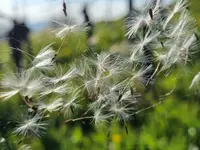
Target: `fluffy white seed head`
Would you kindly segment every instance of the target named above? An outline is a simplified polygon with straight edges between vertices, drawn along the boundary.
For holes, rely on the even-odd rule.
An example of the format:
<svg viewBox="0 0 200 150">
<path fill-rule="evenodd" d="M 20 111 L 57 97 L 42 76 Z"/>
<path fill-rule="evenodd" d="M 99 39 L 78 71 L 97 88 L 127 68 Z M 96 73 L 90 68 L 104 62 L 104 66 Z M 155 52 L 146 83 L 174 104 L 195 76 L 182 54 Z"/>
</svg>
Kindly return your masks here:
<svg viewBox="0 0 200 150">
<path fill-rule="evenodd" d="M 51 46 L 53 45 L 51 44 L 49 45 L 48 45 L 42 49 L 40 51 L 34 59 L 32 63 L 32 67 L 29 69 L 33 69 L 48 70 L 52 70 L 54 67 L 54 61 L 55 57 L 57 54 L 52 48 Z"/>
<path fill-rule="evenodd" d="M 53 85 L 47 86 L 41 90 L 42 92 L 40 94 L 41 97 L 43 97 L 50 94 L 61 95 L 65 95 L 67 93 L 71 92 L 71 88 L 72 89 L 69 85 L 70 84 L 55 84 L 57 85 Z"/>
<path fill-rule="evenodd" d="M 78 72 L 77 68 L 72 67 L 72 68 L 67 71 L 64 75 L 58 75 L 57 77 L 50 79 L 51 81 L 50 82 L 55 84 L 61 82 L 67 81 L 76 77 L 78 73 Z"/>
<path fill-rule="evenodd" d="M 51 44 L 48 45 L 40 50 L 40 51 L 36 56 L 33 61 L 34 62 L 35 62 L 47 59 L 53 59 L 55 57 L 56 53 L 51 46 L 53 45 Z"/>
<path fill-rule="evenodd" d="M 54 31 L 56 33 L 56 37 L 63 39 L 67 36 L 71 34 L 82 33 L 83 33 L 89 30 L 89 27 L 88 29 L 87 24 L 82 23 L 70 24 L 70 25 L 55 21 L 53 22 L 57 23 L 60 27 Z"/>
<path fill-rule="evenodd" d="M 79 95 L 81 91 L 78 89 L 74 89 L 71 94 L 69 94 L 65 99 L 64 97 L 63 104 L 61 110 L 61 111 L 64 115 L 66 117 L 70 117 L 71 115 L 76 113 L 76 110 L 81 108 L 81 105 L 78 103 L 80 102 Z"/>
<path fill-rule="evenodd" d="M 41 75 L 34 75 L 32 71 L 28 70 L 29 71 L 22 71 L 21 73 L 11 74 L 6 75 L 4 79 L 1 82 L 1 86 L 6 90 L 2 93 L 1 97 L 5 97 L 6 99 L 11 97 L 18 93 L 19 93 L 23 96 L 27 96 L 30 98 L 38 94 L 39 92 L 43 87 L 43 83 Z M 12 95 L 9 95 L 10 94 Z"/>
<path fill-rule="evenodd" d="M 47 103 L 39 103 L 39 105 L 38 110 L 42 110 L 50 112 L 50 113 L 59 111 L 61 108 L 63 104 L 63 99 L 61 98 L 59 98 L 51 102 Z"/>
<path fill-rule="evenodd" d="M 45 131 L 48 124 L 47 123 L 42 121 L 43 117 L 43 115 L 41 114 L 36 114 L 34 117 L 30 118 L 28 116 L 25 118 L 20 122 L 18 122 L 18 124 L 13 132 L 14 134 L 19 135 L 26 136 L 30 136 L 35 135 L 33 136 L 41 137 L 41 136 L 44 132 Z"/>
<path fill-rule="evenodd" d="M 107 125 L 108 124 L 111 119 L 112 121 L 113 115 L 114 114 L 109 114 L 102 111 L 104 110 L 98 109 L 94 111 L 93 120 L 96 126 L 99 127 L 97 126 Z"/>
<path fill-rule="evenodd" d="M 163 25 L 163 29 L 165 30 L 167 26 L 174 16 L 175 14 L 185 9 L 185 8 L 187 4 L 187 0 L 178 0 L 175 5 L 173 9 L 169 14 Z"/>
</svg>

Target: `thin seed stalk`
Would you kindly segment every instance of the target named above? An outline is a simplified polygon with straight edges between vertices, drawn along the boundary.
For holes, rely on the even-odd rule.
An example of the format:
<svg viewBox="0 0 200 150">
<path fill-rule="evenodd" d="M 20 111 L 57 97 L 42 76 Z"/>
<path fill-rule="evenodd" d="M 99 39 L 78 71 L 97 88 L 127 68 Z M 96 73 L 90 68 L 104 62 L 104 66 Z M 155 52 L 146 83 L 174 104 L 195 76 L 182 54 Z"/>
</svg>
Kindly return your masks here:
<svg viewBox="0 0 200 150">
<path fill-rule="evenodd" d="M 66 120 L 65 123 L 74 122 L 88 119 L 92 119 L 94 117 L 92 116 L 88 116 L 84 117 L 81 117 L 79 118 Z"/>
</svg>

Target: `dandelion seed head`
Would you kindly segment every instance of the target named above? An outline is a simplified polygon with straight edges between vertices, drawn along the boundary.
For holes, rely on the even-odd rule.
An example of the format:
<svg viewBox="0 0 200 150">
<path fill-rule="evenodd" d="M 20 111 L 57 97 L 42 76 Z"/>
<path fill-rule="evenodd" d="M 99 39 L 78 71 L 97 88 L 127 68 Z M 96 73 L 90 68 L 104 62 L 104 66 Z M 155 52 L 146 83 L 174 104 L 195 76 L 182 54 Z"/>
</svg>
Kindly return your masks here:
<svg viewBox="0 0 200 150">
<path fill-rule="evenodd" d="M 88 29 L 87 24 L 81 23 L 83 24 L 79 23 L 69 25 L 55 21 L 54 22 L 56 23 L 60 26 L 62 26 L 54 31 L 56 33 L 56 37 L 63 39 L 67 36 L 71 34 L 79 33 L 83 33 L 89 30 L 89 27 Z"/>
<path fill-rule="evenodd" d="M 184 38 L 185 36 L 193 34 L 196 30 L 195 25 L 196 24 L 193 18 L 191 18 L 188 12 L 189 11 L 183 11 L 180 16 L 179 19 L 176 24 L 172 24 L 169 28 L 166 35 L 168 36 L 166 37 L 177 39 L 182 37 Z"/>
<path fill-rule="evenodd" d="M 17 135 L 28 136 L 35 135 L 33 136 L 41 137 L 44 132 L 45 131 L 48 124 L 47 123 L 42 121 L 43 117 L 42 114 L 36 114 L 34 117 L 30 118 L 25 118 L 20 122 L 18 124 L 13 132 L 13 133 Z"/>
<path fill-rule="evenodd" d="M 108 96 L 108 95 L 103 94 L 99 94 L 96 100 L 89 105 L 89 110 L 93 110 L 95 113 L 95 110 L 100 108 L 106 103 Z"/>
<path fill-rule="evenodd" d="M 48 45 L 40 50 L 40 51 L 36 56 L 33 61 L 34 62 L 35 62 L 47 59 L 53 59 L 55 57 L 56 53 L 51 46 L 53 45 L 51 44 Z"/>
<path fill-rule="evenodd" d="M 81 105 L 78 103 L 80 102 L 79 95 L 81 91 L 77 89 L 74 89 L 72 93 L 66 97 L 63 101 L 63 103 L 61 111 L 64 115 L 65 117 L 69 117 L 74 113 L 75 113 L 76 110 L 81 108 Z"/>
<path fill-rule="evenodd" d="M 43 92 L 40 93 L 41 97 L 51 94 L 65 95 L 67 93 L 71 92 L 72 88 L 68 85 L 70 84 L 57 84 L 59 85 L 55 84 L 57 85 L 51 85 L 46 87 L 41 90 Z"/>
<path fill-rule="evenodd" d="M 154 43 L 156 39 L 160 34 L 160 32 L 158 31 L 154 33 L 151 33 L 151 32 L 149 29 L 145 34 L 144 38 L 142 35 L 139 36 L 139 40 L 138 38 L 134 43 L 134 45 L 132 49 L 133 53 L 132 52 L 133 56 L 132 54 L 131 56 L 133 60 L 133 58 L 134 54 L 138 54 L 137 53 L 141 55 L 142 54 L 144 54 L 144 50 L 145 46 L 148 46 L 148 48 L 153 41 Z"/>
<path fill-rule="evenodd" d="M 132 70 L 131 75 L 129 82 L 133 84 L 134 85 L 137 83 L 145 84 L 147 80 L 147 77 L 145 75 L 152 70 L 152 65 L 147 66 L 149 67 L 143 67 L 139 70 L 138 70 L 135 68 Z"/>
<path fill-rule="evenodd" d="M 154 5 L 152 2 L 152 1 L 145 7 L 143 11 L 135 12 L 133 12 L 131 17 L 128 18 L 127 24 L 128 32 L 124 35 L 127 36 L 129 39 L 135 36 L 140 30 L 140 29 L 145 28 L 143 27 L 152 28 L 155 24 L 155 27 L 158 20 L 160 21 L 161 16 L 160 11 L 161 13 L 161 8 L 160 1 L 158 0 Z M 151 14 L 150 12 L 151 9 Z"/>
<path fill-rule="evenodd" d="M 151 19 L 150 21 L 149 16 L 150 15 L 144 14 L 146 15 L 142 14 L 138 14 L 136 15 L 135 15 L 131 18 L 128 20 L 128 26 L 127 24 L 128 32 L 124 35 L 127 36 L 129 38 L 133 37 L 138 31 L 140 28 L 146 25 L 149 26 L 150 24 Z"/>
<path fill-rule="evenodd" d="M 59 98 L 55 100 L 54 101 L 47 104 L 43 103 L 40 103 L 38 109 L 39 110 L 44 110 L 50 112 L 50 113 L 55 112 L 60 110 L 63 104 L 63 99 L 61 98 Z"/>
<path fill-rule="evenodd" d="M 181 0 L 177 1 L 173 9 L 168 15 L 168 16 L 163 24 L 163 29 L 165 30 L 169 23 L 172 19 L 176 13 L 180 12 L 185 9 L 185 8 L 187 4 L 187 0 Z"/>
<path fill-rule="evenodd" d="M 100 126 L 105 125 L 109 123 L 109 120 L 114 116 L 111 114 L 104 114 L 101 109 L 97 109 L 97 111 L 96 109 L 93 116 L 93 120 L 95 124 L 97 127 Z"/>
<path fill-rule="evenodd" d="M 6 99 L 11 97 L 18 93 L 19 93 L 23 96 L 33 97 L 35 95 L 40 91 L 43 86 L 42 81 L 43 83 L 41 76 L 37 76 L 32 73 L 32 72 L 28 70 L 26 71 L 22 71 L 21 73 L 11 74 L 6 75 L 4 79 L 3 79 L 1 83 L 2 87 L 6 90 L 2 93 L 1 97 L 7 97 Z M 11 94 L 10 96 L 8 95 Z"/>
<path fill-rule="evenodd" d="M 70 80 L 76 77 L 78 73 L 78 70 L 76 68 L 72 68 L 68 70 L 64 75 L 60 75 L 54 78 L 52 78 L 50 82 L 55 84 L 61 82 Z"/>
<path fill-rule="evenodd" d="M 33 67 L 30 69 L 35 69 L 46 70 L 50 70 L 54 69 L 54 62 L 51 58 L 49 59 L 45 59 L 37 62 L 33 62 Z"/>
<path fill-rule="evenodd" d="M 111 112 L 113 112 L 116 117 L 117 120 L 120 121 L 126 121 L 130 119 L 131 115 L 130 115 L 132 110 L 134 109 L 130 107 L 122 106 L 124 105 L 119 102 L 118 103 L 115 103 L 111 106 L 110 111 Z"/>
</svg>

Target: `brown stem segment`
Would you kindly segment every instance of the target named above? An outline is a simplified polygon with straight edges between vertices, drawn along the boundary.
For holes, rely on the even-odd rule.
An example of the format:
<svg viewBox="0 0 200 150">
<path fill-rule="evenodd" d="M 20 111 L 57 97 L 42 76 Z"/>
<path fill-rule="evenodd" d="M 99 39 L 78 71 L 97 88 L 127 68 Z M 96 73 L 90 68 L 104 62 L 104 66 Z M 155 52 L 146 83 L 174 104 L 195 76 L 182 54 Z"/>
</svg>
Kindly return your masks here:
<svg viewBox="0 0 200 150">
<path fill-rule="evenodd" d="M 30 102 L 28 96 L 25 96 L 24 99 L 23 99 L 27 106 L 28 105 L 31 109 L 33 106 Z"/>
<path fill-rule="evenodd" d="M 23 99 L 27 106 L 35 111 L 37 111 L 37 107 L 32 104 L 31 104 L 30 100 L 32 100 L 27 97 L 29 96 L 25 96 Z"/>
</svg>

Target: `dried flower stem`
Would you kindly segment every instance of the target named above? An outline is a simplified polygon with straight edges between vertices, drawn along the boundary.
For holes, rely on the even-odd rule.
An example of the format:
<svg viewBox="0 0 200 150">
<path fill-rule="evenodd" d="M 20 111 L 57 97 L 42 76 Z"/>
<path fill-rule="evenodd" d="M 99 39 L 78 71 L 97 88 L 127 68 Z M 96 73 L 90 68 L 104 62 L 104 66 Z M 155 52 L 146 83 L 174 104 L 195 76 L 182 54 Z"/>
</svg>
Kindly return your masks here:
<svg viewBox="0 0 200 150">
<path fill-rule="evenodd" d="M 30 102 L 27 96 L 23 98 L 23 99 L 26 104 L 27 105 L 31 108 L 33 108 L 33 106 Z"/>
<path fill-rule="evenodd" d="M 29 96 L 25 96 L 23 99 L 25 103 L 27 106 L 35 111 L 37 110 L 37 107 L 32 104 L 31 103 L 29 98 L 27 97 Z"/>
<path fill-rule="evenodd" d="M 163 101 L 159 101 L 158 103 L 152 105 L 138 111 L 133 113 L 132 115 L 136 115 L 140 113 L 155 107 L 161 104 L 162 102 Z M 84 120 L 95 118 L 92 116 L 87 116 L 85 117 L 81 117 L 79 118 L 66 120 L 65 123 L 74 122 Z"/>
<path fill-rule="evenodd" d="M 84 117 L 81 117 L 79 118 L 66 120 L 65 123 L 74 122 L 82 120 L 91 119 L 94 117 L 92 116 L 88 116 Z"/>
<path fill-rule="evenodd" d="M 160 62 L 159 62 L 154 72 L 150 78 L 148 80 L 146 84 L 146 86 L 148 86 L 150 82 L 156 74 L 161 64 Z"/>
<path fill-rule="evenodd" d="M 155 107 L 161 104 L 162 102 L 163 101 L 159 101 L 159 102 L 150 106 L 140 110 L 132 114 L 135 115 L 136 115 L 140 113 Z"/>
</svg>

